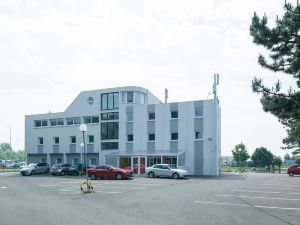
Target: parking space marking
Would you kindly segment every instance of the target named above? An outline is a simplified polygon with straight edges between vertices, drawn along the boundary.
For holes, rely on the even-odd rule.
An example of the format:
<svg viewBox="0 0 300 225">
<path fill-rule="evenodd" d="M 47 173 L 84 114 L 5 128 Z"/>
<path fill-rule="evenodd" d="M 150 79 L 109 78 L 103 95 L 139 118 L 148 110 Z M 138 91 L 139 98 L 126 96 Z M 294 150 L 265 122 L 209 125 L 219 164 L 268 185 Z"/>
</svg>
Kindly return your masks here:
<svg viewBox="0 0 300 225">
<path fill-rule="evenodd" d="M 280 207 L 266 206 L 254 205 L 238 204 L 228 203 L 218 202 L 214 202 L 198 201 L 194 201 L 194 203 L 205 204 L 217 205 L 234 206 L 242 207 L 259 208 L 272 209 L 289 210 L 300 211 L 300 208 L 286 208 Z"/>
<path fill-rule="evenodd" d="M 260 191 L 254 191 L 242 189 L 238 190 L 233 190 L 231 191 L 238 192 L 248 192 L 253 193 L 251 192 L 256 193 L 265 193 L 278 194 L 282 192 L 274 192 Z"/>
<path fill-rule="evenodd" d="M 1 188 L 3 189 L 7 189 L 7 187 L 2 186 Z"/>
<path fill-rule="evenodd" d="M 275 187 L 276 188 L 270 187 L 261 187 L 247 186 L 240 186 L 240 188 L 244 188 L 259 189 L 267 189 L 282 190 L 298 190 L 300 189 L 290 188 L 285 188 L 287 187 L 283 188 L 279 188 Z"/>
<path fill-rule="evenodd" d="M 147 188 L 143 188 L 129 187 L 122 187 L 108 186 L 97 185 L 93 185 L 95 189 L 95 187 L 103 188 L 107 188 L 118 189 L 118 188 L 121 189 L 125 189 L 140 190 L 144 190 Z"/>
<path fill-rule="evenodd" d="M 296 187 L 294 186 L 299 187 L 300 187 L 300 183 L 299 185 L 290 185 L 282 184 L 282 186 L 287 187 Z M 258 184 L 261 186 L 275 186 L 274 184 Z M 276 186 L 278 186 L 280 185 L 276 184 Z"/>
<path fill-rule="evenodd" d="M 214 196 L 222 197 L 226 197 L 241 198 L 246 198 L 261 199 L 277 200 L 295 201 L 300 201 L 300 199 L 292 199 L 282 198 L 276 197 L 278 198 L 266 197 L 250 196 L 244 196 L 228 195 L 216 195 Z"/>
</svg>

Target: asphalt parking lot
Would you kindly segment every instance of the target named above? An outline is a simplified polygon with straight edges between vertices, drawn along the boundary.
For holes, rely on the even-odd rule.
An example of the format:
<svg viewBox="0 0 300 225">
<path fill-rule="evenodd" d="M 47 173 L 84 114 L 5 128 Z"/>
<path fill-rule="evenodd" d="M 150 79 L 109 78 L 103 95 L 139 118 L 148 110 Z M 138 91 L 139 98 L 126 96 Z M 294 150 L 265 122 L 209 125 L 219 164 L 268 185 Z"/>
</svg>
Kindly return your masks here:
<svg viewBox="0 0 300 225">
<path fill-rule="evenodd" d="M 80 184 L 85 178 L 67 176 L 59 177 L 40 175 L 23 177 L 18 174 L 0 174 L 0 197 L 1 201 L 0 220 L 0 225 L 20 224 L 24 225 L 47 224 L 73 225 L 104 224 L 135 224 L 144 225 L 164 224 L 168 225 L 215 224 L 261 224 L 300 224 L 300 176 L 290 177 L 283 174 L 260 174 L 250 173 L 248 174 L 225 174 L 220 177 L 195 177 L 183 180 L 163 179 L 153 179 L 141 177 L 136 177 L 131 180 L 97 180 L 92 182 L 96 193 L 84 194 L 80 193 Z"/>
</svg>

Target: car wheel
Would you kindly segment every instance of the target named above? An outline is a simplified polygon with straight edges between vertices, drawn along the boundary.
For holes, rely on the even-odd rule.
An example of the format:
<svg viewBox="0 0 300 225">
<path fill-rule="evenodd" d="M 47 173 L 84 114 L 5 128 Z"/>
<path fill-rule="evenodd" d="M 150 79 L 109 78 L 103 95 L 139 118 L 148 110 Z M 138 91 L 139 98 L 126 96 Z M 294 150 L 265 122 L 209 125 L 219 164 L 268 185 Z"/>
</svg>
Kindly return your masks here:
<svg viewBox="0 0 300 225">
<path fill-rule="evenodd" d="M 122 180 L 123 178 L 122 174 L 121 173 L 117 173 L 116 176 L 117 181 L 118 180 Z"/>
<path fill-rule="evenodd" d="M 153 172 L 149 172 L 148 175 L 149 178 L 155 178 L 155 174 Z"/>
<path fill-rule="evenodd" d="M 293 172 L 289 172 L 289 176 L 294 176 L 294 173 Z"/>
<path fill-rule="evenodd" d="M 173 173 L 172 178 L 175 179 L 179 179 L 180 178 L 178 173 Z"/>
<path fill-rule="evenodd" d="M 47 175 L 50 171 L 50 169 L 47 169 L 46 172 Z"/>
<path fill-rule="evenodd" d="M 29 175 L 34 175 L 35 173 L 34 169 L 33 171 L 31 171 Z"/>
<path fill-rule="evenodd" d="M 91 178 L 92 180 L 96 180 L 97 178 L 96 174 L 94 172 L 92 175 L 91 173 Z"/>
<path fill-rule="evenodd" d="M 65 172 L 63 171 L 61 171 L 61 176 L 64 176 L 65 174 Z"/>
</svg>

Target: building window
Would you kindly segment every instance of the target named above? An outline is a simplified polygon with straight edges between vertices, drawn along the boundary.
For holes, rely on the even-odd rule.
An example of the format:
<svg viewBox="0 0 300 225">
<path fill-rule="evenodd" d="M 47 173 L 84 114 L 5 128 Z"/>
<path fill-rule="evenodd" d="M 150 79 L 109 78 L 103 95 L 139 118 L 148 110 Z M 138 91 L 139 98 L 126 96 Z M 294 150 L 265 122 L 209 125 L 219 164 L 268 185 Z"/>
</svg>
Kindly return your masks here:
<svg viewBox="0 0 300 225">
<path fill-rule="evenodd" d="M 171 111 L 171 118 L 178 118 L 178 111 Z"/>
<path fill-rule="evenodd" d="M 79 117 L 69 117 L 71 118 L 66 118 L 66 125 L 82 124 L 81 123 L 81 118 Z"/>
<path fill-rule="evenodd" d="M 103 150 L 118 149 L 118 142 L 102 142 L 101 145 L 101 149 Z"/>
<path fill-rule="evenodd" d="M 62 159 L 61 158 L 57 158 L 56 161 L 57 164 L 61 164 L 62 163 Z"/>
<path fill-rule="evenodd" d="M 89 135 L 88 138 L 88 143 L 94 143 L 94 135 Z"/>
<path fill-rule="evenodd" d="M 195 117 L 203 117 L 203 110 L 201 109 L 195 109 Z"/>
<path fill-rule="evenodd" d="M 44 127 L 48 126 L 48 121 L 46 120 L 35 120 L 34 122 L 34 126 L 37 127 Z"/>
<path fill-rule="evenodd" d="M 118 131 L 119 129 L 118 122 L 108 122 L 106 123 L 101 123 L 101 138 L 102 140 L 113 139 L 118 139 Z"/>
<path fill-rule="evenodd" d="M 178 140 L 178 133 L 171 133 L 171 140 Z"/>
<path fill-rule="evenodd" d="M 59 137 L 54 137 L 53 139 L 54 145 L 58 145 L 59 143 Z"/>
<path fill-rule="evenodd" d="M 133 134 L 129 134 L 128 136 L 127 134 L 127 140 L 128 142 L 132 142 L 133 140 Z"/>
<path fill-rule="evenodd" d="M 60 126 L 64 125 L 64 119 L 60 118 L 61 119 L 50 119 L 50 126 Z"/>
<path fill-rule="evenodd" d="M 43 137 L 38 137 L 38 145 L 43 145 L 44 144 L 43 139 Z"/>
<path fill-rule="evenodd" d="M 195 131 L 195 139 L 203 139 L 203 133 L 199 131 Z"/>
<path fill-rule="evenodd" d="M 118 109 L 119 107 L 119 95 L 116 91 L 116 93 L 110 93 L 102 94 L 101 97 L 101 109 L 104 110 L 109 110 Z"/>
<path fill-rule="evenodd" d="M 96 158 L 92 158 L 91 160 L 90 158 L 90 165 L 96 165 Z"/>
<path fill-rule="evenodd" d="M 82 118 L 84 119 L 83 120 L 85 124 L 95 124 L 99 123 L 99 116 L 86 116 Z"/>
<path fill-rule="evenodd" d="M 155 139 L 155 134 L 148 134 L 148 140 L 150 141 L 154 141 Z"/>
<path fill-rule="evenodd" d="M 129 113 L 127 114 L 126 115 L 127 117 L 127 121 L 133 121 L 133 113 Z"/>
<path fill-rule="evenodd" d="M 118 120 L 119 118 L 119 113 L 117 112 L 111 112 L 109 113 L 101 113 L 101 120 Z"/>
<path fill-rule="evenodd" d="M 127 92 L 127 101 L 128 103 L 132 103 L 133 101 L 133 92 Z"/>
<path fill-rule="evenodd" d="M 151 120 L 155 120 L 155 114 L 156 113 L 152 112 L 148 114 L 148 119 Z"/>
<path fill-rule="evenodd" d="M 74 159 L 73 160 L 73 165 L 78 165 L 79 160 L 76 158 Z"/>
<path fill-rule="evenodd" d="M 70 143 L 72 144 L 76 144 L 76 136 L 70 136 Z"/>
</svg>

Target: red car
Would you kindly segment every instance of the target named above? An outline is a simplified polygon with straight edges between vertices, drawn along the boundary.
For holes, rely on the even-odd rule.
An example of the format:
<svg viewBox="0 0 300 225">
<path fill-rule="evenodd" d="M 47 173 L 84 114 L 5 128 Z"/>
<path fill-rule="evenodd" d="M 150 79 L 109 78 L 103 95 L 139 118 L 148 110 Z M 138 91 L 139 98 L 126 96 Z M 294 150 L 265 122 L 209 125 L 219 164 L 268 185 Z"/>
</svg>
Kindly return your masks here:
<svg viewBox="0 0 300 225">
<path fill-rule="evenodd" d="M 295 164 L 293 165 L 292 165 L 288 168 L 287 173 L 290 175 L 288 176 L 300 175 L 300 164 Z"/>
<path fill-rule="evenodd" d="M 98 178 L 102 179 L 107 178 L 120 180 L 123 179 L 127 179 L 131 177 L 133 173 L 131 170 L 125 169 L 115 168 L 111 166 L 107 165 L 103 165 L 105 166 L 96 166 L 98 167 L 88 169 L 88 176 L 92 179 L 94 180 Z"/>
</svg>

